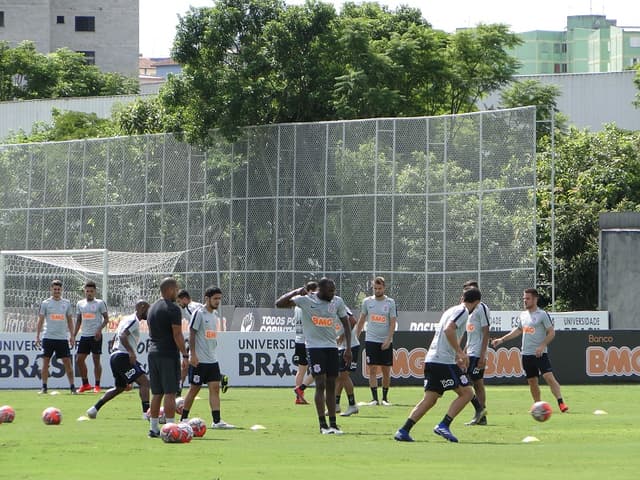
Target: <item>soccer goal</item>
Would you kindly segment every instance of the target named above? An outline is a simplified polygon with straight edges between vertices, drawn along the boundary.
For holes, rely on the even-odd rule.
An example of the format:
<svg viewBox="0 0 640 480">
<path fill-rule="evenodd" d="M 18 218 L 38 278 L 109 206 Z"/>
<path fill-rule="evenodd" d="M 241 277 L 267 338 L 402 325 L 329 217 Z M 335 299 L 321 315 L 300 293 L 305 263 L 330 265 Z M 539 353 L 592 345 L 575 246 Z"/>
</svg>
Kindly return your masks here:
<svg viewBox="0 0 640 480">
<path fill-rule="evenodd" d="M 0 332 L 21 332 L 34 330 L 38 306 L 49 294 L 49 285 L 54 278 L 63 282 L 63 296 L 71 301 L 73 305 L 83 297 L 82 286 L 88 280 L 93 280 L 97 286 L 98 296 L 107 302 L 111 316 L 121 313 L 130 313 L 137 299 L 143 298 L 153 302 L 158 295 L 158 283 L 161 278 L 173 272 L 178 261 L 184 252 L 159 252 L 155 253 L 119 252 L 102 249 L 86 249 L 82 250 L 52 250 L 0 251 Z"/>
</svg>

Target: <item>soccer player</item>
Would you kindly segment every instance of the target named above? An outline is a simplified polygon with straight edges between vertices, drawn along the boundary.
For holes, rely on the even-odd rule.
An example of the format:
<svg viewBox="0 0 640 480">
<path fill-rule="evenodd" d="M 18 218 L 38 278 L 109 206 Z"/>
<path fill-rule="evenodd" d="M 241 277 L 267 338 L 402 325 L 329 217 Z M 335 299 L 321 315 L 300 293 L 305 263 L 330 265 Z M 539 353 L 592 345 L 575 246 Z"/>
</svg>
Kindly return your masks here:
<svg viewBox="0 0 640 480">
<path fill-rule="evenodd" d="M 124 318 L 119 322 L 110 357 L 110 365 L 115 382 L 115 386 L 105 392 L 95 405 L 88 409 L 86 413 L 88 417 L 95 419 L 100 409 L 108 402 L 127 389 L 127 386 L 134 382 L 139 383 L 139 392 L 142 408 L 142 419 L 147 419 L 146 413 L 149 408 L 149 381 L 142 366 L 137 360 L 136 353 L 140 338 L 139 320 L 147 320 L 147 315 L 150 305 L 146 300 L 138 300 L 135 306 L 135 313 Z"/>
<path fill-rule="evenodd" d="M 190 346 L 189 369 L 189 380 L 190 386 L 185 399 L 181 420 L 187 419 L 194 400 L 203 384 L 207 385 L 209 392 L 209 402 L 213 419 L 212 429 L 231 429 L 236 427 L 221 420 L 220 397 L 220 387 L 221 375 L 216 353 L 218 342 L 218 334 L 221 330 L 221 319 L 217 311 L 222 298 L 222 292 L 220 288 L 214 287 L 208 287 L 204 294 L 205 302 L 204 306 L 193 314 L 190 324 L 189 342 Z"/>
<path fill-rule="evenodd" d="M 102 351 L 102 331 L 109 321 L 106 303 L 102 300 L 96 298 L 96 283 L 90 280 L 84 283 L 85 299 L 78 301 L 76 308 L 77 319 L 74 334 L 75 339 L 79 331 L 81 335 L 78 345 L 76 362 L 82 379 L 82 384 L 77 391 L 81 393 L 93 389 L 95 393 L 99 393 L 102 368 L 100 358 Z M 95 388 L 89 384 L 86 359 L 91 352 L 94 366 Z"/>
<path fill-rule="evenodd" d="M 181 310 L 183 320 L 184 318 L 190 326 L 192 317 L 197 310 L 201 309 L 204 305 L 198 302 L 192 301 L 189 292 L 184 289 L 178 291 L 177 299 L 177 303 Z M 222 393 L 227 393 L 229 380 L 228 375 L 221 374 L 221 382 L 220 384 Z M 180 390 L 182 389 L 189 370 L 186 369 L 181 372 L 180 386 Z M 226 325 L 222 316 L 219 316 L 220 320 L 220 331 L 226 331 Z"/>
<path fill-rule="evenodd" d="M 450 430 L 450 425 L 453 420 L 473 397 L 473 392 L 466 374 L 464 373 L 468 366 L 468 358 L 460 345 L 460 339 L 464 333 L 469 314 L 473 312 L 480 302 L 481 296 L 479 289 L 472 288 L 464 291 L 461 304 L 449 308 L 442 316 L 425 358 L 424 371 L 424 395 L 422 400 L 415 406 L 406 422 L 396 433 L 394 438 L 399 441 L 413 442 L 410 431 L 415 424 L 434 406 L 446 390 L 453 390 L 458 395 L 449 406 L 447 413 L 439 424 L 434 427 L 433 432 L 451 442 L 459 442 Z"/>
<path fill-rule="evenodd" d="M 48 394 L 48 381 L 50 360 L 53 355 L 62 360 L 69 383 L 70 393 L 74 395 L 77 393 L 74 384 L 74 374 L 71 359 L 70 346 L 72 349 L 75 345 L 74 329 L 72 315 L 73 309 L 69 300 L 62 298 L 62 282 L 56 279 L 51 282 L 50 288 L 51 296 L 42 302 L 39 309 L 36 331 L 36 345 L 43 347 L 42 382 L 42 387 L 39 394 Z M 42 335 L 42 343 L 40 337 L 44 324 L 44 331 Z"/>
<path fill-rule="evenodd" d="M 342 299 L 335 295 L 335 284 L 333 280 L 323 277 L 318 283 L 317 293 L 308 295 L 305 287 L 291 291 L 281 296 L 276 303 L 277 308 L 290 308 L 298 305 L 302 311 L 302 321 L 309 364 L 316 386 L 314 401 L 322 434 L 343 434 L 342 430 L 337 426 L 335 407 L 335 384 L 339 369 L 339 361 L 336 337 L 336 325 L 339 321 L 343 324 L 346 348 L 343 357 L 345 362 L 350 363 L 352 359 L 351 344 L 351 330 L 348 320 L 346 307 Z M 328 412 L 329 424 L 327 424 L 325 412 L 325 405 Z"/>
<path fill-rule="evenodd" d="M 486 412 L 486 392 L 483 379 L 486 363 L 486 356 L 489 340 L 490 318 L 490 308 L 483 302 L 482 302 L 470 313 L 466 328 L 466 343 L 465 350 L 469 360 L 468 375 L 472 382 L 475 394 L 471 401 L 475 411 L 474 417 L 465 425 L 487 425 Z M 474 281 L 468 281 L 463 286 L 463 291 L 472 288 L 479 288 L 478 283 Z"/>
<path fill-rule="evenodd" d="M 175 423 L 175 401 L 179 386 L 181 367 L 179 355 L 182 354 L 182 365 L 185 369 L 189 357 L 187 353 L 181 327 L 182 319 L 179 307 L 175 304 L 178 288 L 176 280 L 170 276 L 161 281 L 160 286 L 161 298 L 150 307 L 148 314 L 149 339 L 148 362 L 150 385 L 152 395 L 150 407 L 150 430 L 148 435 L 151 439 L 160 437 L 159 420 L 159 410 L 164 398 L 164 410 L 167 423 Z"/>
<path fill-rule="evenodd" d="M 302 321 L 302 312 L 300 308 L 296 306 L 294 310 L 295 340 L 295 346 L 293 362 L 297 367 L 297 371 L 295 380 L 296 384 L 294 391 L 296 397 L 295 404 L 309 404 L 304 397 L 304 390 L 313 382 L 313 378 L 308 372 L 308 363 Z M 305 290 L 309 293 L 315 293 L 317 290 L 317 283 L 314 281 L 308 281 L 305 286 Z"/>
<path fill-rule="evenodd" d="M 349 416 L 360 413 L 355 401 L 354 386 L 349 373 L 356 371 L 358 358 L 360 349 L 360 343 L 356 334 L 357 322 L 352 313 L 347 308 L 348 317 L 351 328 L 351 341 L 352 361 L 349 363 L 344 362 L 344 354 L 346 346 L 344 335 L 344 329 L 341 323 L 339 326 L 337 339 L 340 362 L 339 374 L 336 385 L 336 412 L 343 416 Z M 348 407 L 345 411 L 341 413 L 340 403 L 341 393 L 343 388 L 347 394 L 348 400 Z"/>
<path fill-rule="evenodd" d="M 538 377 L 542 376 L 556 398 L 560 409 L 563 413 L 568 411 L 568 407 L 563 401 L 560 385 L 554 375 L 548 355 L 548 346 L 554 338 L 555 332 L 552 320 L 546 311 L 538 307 L 539 294 L 535 288 L 528 288 L 523 291 L 523 301 L 525 309 L 518 317 L 516 326 L 510 333 L 491 341 L 494 348 L 512 339 L 522 335 L 521 352 L 522 363 L 533 400 L 537 402 L 541 400 L 541 395 Z"/>
<path fill-rule="evenodd" d="M 369 384 L 372 394 L 372 399 L 368 405 L 377 405 L 381 404 L 387 406 L 391 405 L 388 399 L 388 392 L 390 387 L 391 369 L 393 362 L 393 347 L 392 342 L 396 327 L 397 313 L 395 301 L 385 295 L 385 279 L 379 276 L 375 278 L 373 287 L 374 295 L 364 299 L 356 332 L 358 337 L 363 329 L 366 320 L 367 325 L 365 338 L 366 360 L 369 367 Z M 382 373 L 382 390 L 383 394 L 382 401 L 379 403 L 378 390 L 378 380 L 377 376 L 379 369 Z"/>
</svg>

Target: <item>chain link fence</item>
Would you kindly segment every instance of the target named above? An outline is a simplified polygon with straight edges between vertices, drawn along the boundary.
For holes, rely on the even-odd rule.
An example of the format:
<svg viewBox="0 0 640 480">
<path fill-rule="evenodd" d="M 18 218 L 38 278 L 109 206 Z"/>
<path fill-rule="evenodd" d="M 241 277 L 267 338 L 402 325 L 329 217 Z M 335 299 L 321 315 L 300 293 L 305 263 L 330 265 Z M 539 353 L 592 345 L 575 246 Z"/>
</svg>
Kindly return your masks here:
<svg viewBox="0 0 640 480">
<path fill-rule="evenodd" d="M 187 144 L 168 134 L 52 143 L 0 146 L 0 250 L 19 250 L 103 248 L 124 252 L 184 252 L 174 271 L 195 298 L 219 276 L 225 295 L 224 302 L 238 306 L 271 306 L 278 295 L 322 274 L 335 278 L 340 296 L 356 307 L 369 289 L 373 275 L 384 275 L 401 310 L 438 311 L 458 302 L 463 281 L 477 279 L 489 304 L 496 309 L 511 309 L 520 304 L 521 290 L 536 283 L 535 197 L 535 107 L 451 116 L 276 125 L 248 128 L 237 142 L 230 143 L 220 138 L 207 151 Z"/>
</svg>

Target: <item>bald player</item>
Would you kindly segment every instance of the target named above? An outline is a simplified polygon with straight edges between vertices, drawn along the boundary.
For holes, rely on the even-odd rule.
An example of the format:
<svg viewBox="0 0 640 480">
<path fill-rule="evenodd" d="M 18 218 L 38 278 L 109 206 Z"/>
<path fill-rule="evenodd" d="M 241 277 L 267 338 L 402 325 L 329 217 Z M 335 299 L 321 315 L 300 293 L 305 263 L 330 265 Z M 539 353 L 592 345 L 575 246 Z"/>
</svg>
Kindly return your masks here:
<svg viewBox="0 0 640 480">
<path fill-rule="evenodd" d="M 291 308 L 298 305 L 302 312 L 302 321 L 310 369 L 316 384 L 314 400 L 319 421 L 320 433 L 325 434 L 343 434 L 342 430 L 337 426 L 336 419 L 335 386 L 339 371 L 339 361 L 336 337 L 336 325 L 342 322 L 346 347 L 343 356 L 344 363 L 351 363 L 352 359 L 351 344 L 351 328 L 349 324 L 345 303 L 340 297 L 335 295 L 335 282 L 328 278 L 322 278 L 318 283 L 318 291 L 314 294 L 307 294 L 305 287 L 294 290 L 283 295 L 276 301 L 277 308 Z M 325 406 L 329 417 L 328 425 L 325 412 Z"/>
</svg>

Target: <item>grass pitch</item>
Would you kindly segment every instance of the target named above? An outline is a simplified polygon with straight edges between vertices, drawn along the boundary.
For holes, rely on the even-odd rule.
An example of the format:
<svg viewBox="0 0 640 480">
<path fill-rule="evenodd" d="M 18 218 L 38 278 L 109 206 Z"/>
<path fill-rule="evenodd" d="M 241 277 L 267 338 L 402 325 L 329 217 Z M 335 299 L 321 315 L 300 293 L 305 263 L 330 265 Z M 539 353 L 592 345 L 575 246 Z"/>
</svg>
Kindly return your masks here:
<svg viewBox="0 0 640 480">
<path fill-rule="evenodd" d="M 619 385 L 615 386 L 565 386 L 562 390 L 571 413 L 560 414 L 547 388 L 543 387 L 543 397 L 554 406 L 554 413 L 547 423 L 537 423 L 529 415 L 530 398 L 527 386 L 488 386 L 489 427 L 465 427 L 473 412 L 470 406 L 453 422 L 452 429 L 461 443 L 452 444 L 433 434 L 431 429 L 442 417 L 454 394 L 450 392 L 411 430 L 416 443 L 397 443 L 391 438 L 423 393 L 420 387 L 391 388 L 392 407 L 361 407 L 358 415 L 338 419 L 345 436 L 319 435 L 313 405 L 294 405 L 292 389 L 232 388 L 222 396 L 222 418 L 240 428 L 229 431 L 208 430 L 204 438 L 194 440 L 189 444 L 164 444 L 161 439 L 147 439 L 148 423 L 140 419 L 141 410 L 137 392 L 126 392 L 105 406 L 94 421 L 76 421 L 99 397 L 90 392 L 73 397 L 63 388 L 57 396 L 38 396 L 35 391 L 0 391 L 0 405 L 9 404 L 17 410 L 14 423 L 0 425 L 0 479 L 74 480 L 81 478 L 98 479 L 195 478 L 199 480 L 260 478 L 341 479 L 451 478 L 474 479 L 636 479 L 640 468 L 640 415 L 638 407 L 639 385 Z M 39 417 L 47 406 L 56 406 L 63 411 L 63 423 L 58 426 L 45 426 Z M 192 415 L 211 421 L 205 389 L 192 408 Z M 356 400 L 370 400 L 368 388 L 357 388 Z M 540 442 L 521 443 L 526 436 L 536 436 Z M 256 424 L 265 425 L 265 430 L 254 431 L 249 428 Z M 605 410 L 608 415 L 593 415 L 594 410 Z M 311 388 L 306 395 L 310 401 L 314 392 Z"/>
</svg>

